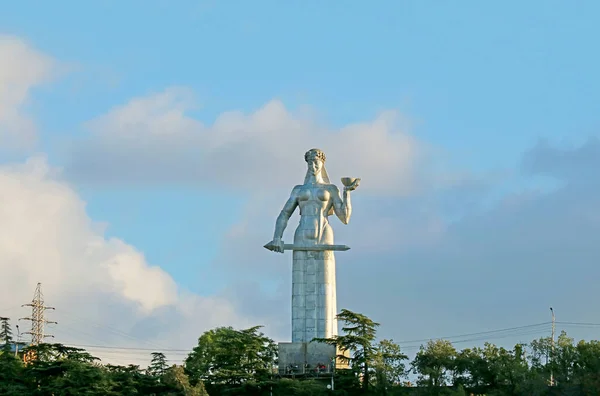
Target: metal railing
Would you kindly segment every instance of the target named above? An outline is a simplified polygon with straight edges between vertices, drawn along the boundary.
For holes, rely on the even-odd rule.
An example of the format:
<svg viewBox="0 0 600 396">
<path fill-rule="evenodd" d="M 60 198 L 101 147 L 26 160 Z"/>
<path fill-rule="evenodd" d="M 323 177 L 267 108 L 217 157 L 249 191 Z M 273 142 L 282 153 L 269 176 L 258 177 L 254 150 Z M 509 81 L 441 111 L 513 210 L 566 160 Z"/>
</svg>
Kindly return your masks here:
<svg viewBox="0 0 600 396">
<path fill-rule="evenodd" d="M 308 375 L 317 376 L 325 374 L 330 375 L 333 370 L 331 365 L 320 364 L 312 366 L 308 364 L 290 364 L 284 368 L 279 368 L 278 370 L 280 375 L 292 376 L 297 375 L 305 376 Z"/>
</svg>

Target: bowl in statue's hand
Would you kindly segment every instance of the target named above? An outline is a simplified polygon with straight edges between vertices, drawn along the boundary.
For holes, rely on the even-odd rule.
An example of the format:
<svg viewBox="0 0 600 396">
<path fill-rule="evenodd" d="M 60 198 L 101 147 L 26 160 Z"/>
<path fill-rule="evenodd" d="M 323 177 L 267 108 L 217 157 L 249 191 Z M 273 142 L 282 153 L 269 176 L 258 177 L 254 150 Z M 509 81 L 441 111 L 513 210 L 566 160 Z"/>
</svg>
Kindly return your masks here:
<svg viewBox="0 0 600 396">
<path fill-rule="evenodd" d="M 361 180 L 357 178 L 346 177 L 342 177 L 341 180 L 342 184 L 347 187 L 352 186 L 357 180 Z"/>
</svg>

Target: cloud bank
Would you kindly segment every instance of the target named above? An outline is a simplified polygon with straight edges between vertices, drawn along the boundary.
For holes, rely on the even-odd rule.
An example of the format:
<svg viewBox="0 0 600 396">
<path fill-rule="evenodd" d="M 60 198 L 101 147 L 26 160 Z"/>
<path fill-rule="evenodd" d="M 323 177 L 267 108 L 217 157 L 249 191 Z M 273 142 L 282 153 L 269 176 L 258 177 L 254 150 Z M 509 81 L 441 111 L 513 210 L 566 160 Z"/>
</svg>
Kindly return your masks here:
<svg viewBox="0 0 600 396">
<path fill-rule="evenodd" d="M 102 228 L 88 217 L 85 210 L 85 204 L 70 185 L 61 180 L 59 172 L 48 165 L 44 157 L 35 157 L 23 164 L 0 167 L 0 194 L 2 201 L 0 208 L 0 268 L 5 283 L 0 290 L 1 309 L 13 309 L 31 300 L 37 282 L 41 282 L 47 301 L 58 310 L 49 312 L 49 316 L 61 324 L 48 332 L 56 334 L 58 339 L 68 337 L 70 343 L 88 343 L 91 336 L 101 344 L 128 346 L 166 345 L 172 348 L 176 345 L 190 347 L 203 330 L 222 324 L 241 325 L 254 322 L 242 317 L 230 302 L 220 297 L 203 297 L 179 289 L 171 277 L 159 267 L 149 264 L 139 250 L 118 239 L 104 237 Z M 106 330 L 107 327 L 118 328 L 127 338 Z M 172 331 L 178 328 L 178 338 L 173 340 Z M 97 329 L 91 323 L 101 323 Z M 90 322 L 76 318 L 89 318 Z"/>
<path fill-rule="evenodd" d="M 0 35 L 0 58 L 2 62 L 0 69 L 0 150 L 13 149 L 23 149 L 30 148 L 37 141 L 37 128 L 27 111 L 27 105 L 30 98 L 30 92 L 34 87 L 47 81 L 52 77 L 55 61 L 50 57 L 34 49 L 21 39 L 13 36 Z"/>
<path fill-rule="evenodd" d="M 348 175 L 364 178 L 368 193 L 409 194 L 421 187 L 417 166 L 427 148 L 402 129 L 398 113 L 386 111 L 370 122 L 353 124 L 336 129 L 326 127 L 310 117 L 291 113 L 279 100 L 272 100 L 253 113 L 227 112 L 220 114 L 212 125 L 206 125 L 186 114 L 194 106 L 191 92 L 181 88 L 170 88 L 159 94 L 134 99 L 87 124 L 92 136 L 78 142 L 73 148 L 71 160 L 67 167 L 68 175 L 79 182 L 92 183 L 124 183 L 133 184 L 180 183 L 198 185 L 210 184 L 251 191 L 260 183 L 265 188 L 288 187 L 290 178 L 296 176 L 298 183 L 302 182 L 305 170 L 303 156 L 305 151 L 313 147 L 322 148 L 329 159 L 327 164 L 330 175 L 334 181 Z"/>
</svg>

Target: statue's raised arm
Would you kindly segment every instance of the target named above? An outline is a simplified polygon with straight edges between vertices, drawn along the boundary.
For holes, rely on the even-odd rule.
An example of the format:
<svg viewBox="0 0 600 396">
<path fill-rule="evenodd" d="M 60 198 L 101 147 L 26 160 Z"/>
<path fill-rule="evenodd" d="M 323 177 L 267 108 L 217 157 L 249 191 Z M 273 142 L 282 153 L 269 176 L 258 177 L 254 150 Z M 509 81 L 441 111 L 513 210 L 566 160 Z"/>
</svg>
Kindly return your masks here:
<svg viewBox="0 0 600 396">
<path fill-rule="evenodd" d="M 350 191 L 357 189 L 361 179 L 345 177 L 341 179 L 344 186 L 342 196 L 340 196 L 339 188 L 331 184 L 332 200 L 332 205 L 333 211 L 343 224 L 348 224 L 350 220 L 352 212 L 352 208 L 350 196 Z"/>
</svg>

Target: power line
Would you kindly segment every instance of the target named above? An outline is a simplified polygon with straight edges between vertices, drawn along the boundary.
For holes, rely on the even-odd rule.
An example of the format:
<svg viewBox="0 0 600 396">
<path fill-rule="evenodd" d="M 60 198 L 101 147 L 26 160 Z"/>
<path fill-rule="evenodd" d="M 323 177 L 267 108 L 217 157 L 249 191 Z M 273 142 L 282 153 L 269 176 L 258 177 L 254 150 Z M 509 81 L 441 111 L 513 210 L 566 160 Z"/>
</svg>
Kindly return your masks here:
<svg viewBox="0 0 600 396">
<path fill-rule="evenodd" d="M 179 349 L 160 347 L 155 348 L 118 346 L 108 345 L 105 342 L 94 335 L 75 328 L 66 326 L 62 323 L 61 328 L 61 332 L 70 333 L 71 337 L 74 336 L 80 339 L 79 335 L 85 336 L 97 343 L 91 344 L 69 343 L 67 345 L 80 348 L 95 348 L 107 350 L 110 349 L 128 351 L 138 351 L 143 352 L 147 351 L 154 352 L 170 352 L 189 353 L 192 349 Z M 145 340 L 139 339 L 140 342 L 146 342 Z"/>
<path fill-rule="evenodd" d="M 494 335 L 486 337 L 479 337 L 455 341 L 451 341 L 453 344 L 469 342 L 475 341 L 479 341 L 495 339 L 500 339 L 512 337 L 517 337 L 527 335 L 539 334 L 541 332 L 545 332 L 549 329 L 543 329 L 538 329 L 532 330 L 513 333 L 501 334 L 494 336 Z"/>
<path fill-rule="evenodd" d="M 193 349 L 157 349 L 145 348 L 127 347 L 123 347 L 103 345 L 92 345 L 72 344 L 68 344 L 71 346 L 85 348 L 91 348 L 110 349 L 128 351 L 139 351 L 162 352 L 181 352 L 190 353 Z"/>
<path fill-rule="evenodd" d="M 529 328 L 538 327 L 550 324 L 552 322 L 543 322 L 541 323 L 533 324 L 502 329 L 486 331 L 482 332 L 472 333 L 450 336 L 433 338 L 413 340 L 405 341 L 400 341 L 396 343 L 401 344 L 405 344 L 414 343 L 425 342 L 442 339 L 443 340 L 449 340 L 453 338 L 461 338 L 482 335 L 489 335 L 497 333 L 512 331 Z"/>
<path fill-rule="evenodd" d="M 103 344 L 110 343 L 110 341 L 107 342 L 106 338 L 107 334 L 103 331 L 98 335 L 82 330 L 75 326 L 70 327 L 65 325 L 64 320 L 59 331 L 57 335 L 58 338 L 64 338 L 62 333 L 66 332 L 68 336 L 67 338 L 75 337 L 77 339 L 82 338 L 79 336 L 83 335 L 87 341 L 82 341 L 87 343 L 89 338 L 90 342 L 95 344 L 98 343 Z M 70 322 L 70 319 L 65 319 L 63 319 Z M 145 341 L 140 339 L 140 343 Z"/>
<path fill-rule="evenodd" d="M 538 329 L 532 330 L 519 332 L 515 333 L 502 334 L 494 336 L 481 337 L 471 338 L 461 340 L 453 341 L 448 340 L 452 345 L 459 344 L 468 342 L 481 341 L 485 341 L 513 337 L 517 337 L 527 335 L 531 335 L 538 334 L 542 332 L 548 331 L 548 329 Z M 401 350 L 407 351 L 421 349 L 422 344 L 403 346 Z M 435 339 L 430 340 L 440 340 L 440 338 Z"/>
<path fill-rule="evenodd" d="M 471 337 L 450 342 L 455 343 L 462 343 L 466 342 L 519 336 L 524 335 L 537 334 L 547 329 L 539 327 L 550 325 L 550 322 L 544 322 L 535 324 L 499 329 L 495 330 L 444 337 L 415 340 L 399 341 L 398 344 L 412 344 L 416 343 L 442 339 L 460 338 Z M 127 351 L 140 351 L 163 352 L 179 352 L 190 353 L 193 349 L 158 348 L 122 347 L 117 346 L 92 344 L 69 344 L 76 347 L 87 348 L 109 349 Z M 420 347 L 418 345 L 408 345 L 402 348 Z M 501 334 L 494 335 L 496 332 Z"/>
<path fill-rule="evenodd" d="M 569 322 L 557 321 L 554 323 L 564 325 L 570 326 L 568 325 L 575 326 L 582 326 L 595 327 L 600 326 L 600 323 L 593 323 L 573 322 Z"/>
<path fill-rule="evenodd" d="M 88 318 L 84 318 L 77 315 L 71 312 L 66 311 L 63 309 L 61 309 L 61 312 L 66 314 L 70 316 L 79 321 L 84 322 L 87 324 L 91 324 L 98 328 L 102 328 L 114 334 L 147 344 L 147 345 L 156 347 L 157 348 L 164 348 L 156 344 L 132 335 L 125 332 L 116 328 L 99 323 L 92 320 Z"/>
</svg>

